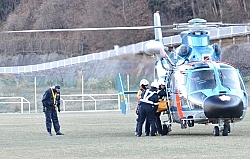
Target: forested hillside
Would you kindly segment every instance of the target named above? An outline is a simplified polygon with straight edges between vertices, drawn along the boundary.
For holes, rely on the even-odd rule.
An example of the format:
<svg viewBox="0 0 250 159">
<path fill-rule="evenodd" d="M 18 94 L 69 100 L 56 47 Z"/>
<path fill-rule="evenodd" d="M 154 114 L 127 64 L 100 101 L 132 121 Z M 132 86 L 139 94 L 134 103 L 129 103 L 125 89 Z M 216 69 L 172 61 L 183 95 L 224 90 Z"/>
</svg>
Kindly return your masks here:
<svg viewBox="0 0 250 159">
<path fill-rule="evenodd" d="M 210 21 L 221 21 L 230 23 L 249 22 L 250 0 L 163 0 L 74 0 L 0 0 L 0 6 L 1 26 L 2 30 L 16 30 L 39 29 L 66 29 L 71 28 L 94 27 L 129 26 L 134 26 L 153 25 L 153 20 L 152 15 L 157 10 L 161 11 L 162 20 L 162 24 L 172 24 L 175 22 L 186 22 L 192 18 L 204 18 Z M 53 33 L 13 34 L 1 35 L 0 50 L 1 53 L 15 54 L 20 52 L 25 53 L 33 52 L 41 54 L 56 52 L 60 54 L 66 54 L 70 56 L 74 56 L 92 53 L 110 49 L 115 45 L 123 46 L 142 41 L 145 41 L 153 38 L 153 30 L 139 30 L 134 31 L 89 31 L 81 32 Z"/>
<path fill-rule="evenodd" d="M 13 12 L 18 5 L 20 4 L 20 0 L 0 0 L 0 21 L 2 22 L 6 20 L 9 14 Z"/>
</svg>

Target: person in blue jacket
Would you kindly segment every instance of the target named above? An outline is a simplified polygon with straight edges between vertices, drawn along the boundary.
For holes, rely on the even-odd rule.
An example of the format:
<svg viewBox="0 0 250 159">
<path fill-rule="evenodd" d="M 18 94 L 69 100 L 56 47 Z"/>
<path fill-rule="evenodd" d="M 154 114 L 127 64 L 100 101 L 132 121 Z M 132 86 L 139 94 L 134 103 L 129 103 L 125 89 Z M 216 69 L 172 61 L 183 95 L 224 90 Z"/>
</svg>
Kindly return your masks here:
<svg viewBox="0 0 250 159">
<path fill-rule="evenodd" d="M 45 114 L 46 122 L 46 126 L 47 132 L 49 136 L 53 136 L 52 135 L 51 131 L 52 125 L 53 122 L 53 126 L 56 133 L 56 135 L 64 135 L 64 134 L 60 132 L 60 126 L 57 114 L 57 111 L 60 112 L 60 85 L 58 84 L 56 85 L 55 85 L 46 90 L 43 96 L 42 101 L 43 107 L 43 111 Z"/>
<path fill-rule="evenodd" d="M 151 136 L 156 136 L 156 125 L 155 127 L 156 122 L 155 113 L 158 107 L 158 95 L 157 93 L 158 83 L 155 81 L 151 83 L 151 88 L 146 90 L 142 92 L 140 100 L 139 109 L 139 116 L 140 118 L 138 128 L 138 137 L 141 137 L 142 133 L 142 127 L 146 117 L 150 125 L 151 130 L 150 133 Z"/>
</svg>

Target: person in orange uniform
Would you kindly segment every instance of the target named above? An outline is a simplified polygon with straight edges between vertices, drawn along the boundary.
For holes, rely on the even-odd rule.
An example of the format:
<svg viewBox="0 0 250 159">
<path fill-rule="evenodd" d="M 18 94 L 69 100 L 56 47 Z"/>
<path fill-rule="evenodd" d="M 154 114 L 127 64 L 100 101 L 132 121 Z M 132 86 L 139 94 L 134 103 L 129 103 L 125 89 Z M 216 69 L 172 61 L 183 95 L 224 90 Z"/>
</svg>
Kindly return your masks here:
<svg viewBox="0 0 250 159">
<path fill-rule="evenodd" d="M 138 128 L 139 120 L 140 119 L 139 116 L 139 104 L 141 95 L 144 90 L 148 89 L 149 82 L 145 79 L 142 79 L 140 82 L 140 88 L 137 93 L 136 96 L 138 100 L 138 105 L 137 105 L 135 110 L 137 115 L 136 124 L 135 136 L 137 136 L 138 132 Z M 148 121 L 146 120 L 145 128 L 145 132 L 146 136 L 148 136 L 150 131 L 150 125 Z"/>
</svg>

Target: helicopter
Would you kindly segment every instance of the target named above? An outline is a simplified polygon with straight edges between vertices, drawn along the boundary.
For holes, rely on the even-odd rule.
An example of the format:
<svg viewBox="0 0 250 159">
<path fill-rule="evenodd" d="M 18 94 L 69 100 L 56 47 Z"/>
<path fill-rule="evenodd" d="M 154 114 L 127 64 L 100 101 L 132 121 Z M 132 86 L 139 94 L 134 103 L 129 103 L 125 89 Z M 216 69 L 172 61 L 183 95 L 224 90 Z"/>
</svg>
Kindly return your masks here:
<svg viewBox="0 0 250 159">
<path fill-rule="evenodd" d="M 189 127 L 194 127 L 195 123 L 200 124 L 214 124 L 213 135 L 218 137 L 221 132 L 223 136 L 227 136 L 231 132 L 230 123 L 234 123 L 242 120 L 245 116 L 248 105 L 248 96 L 240 71 L 227 63 L 220 61 L 221 49 L 217 43 L 211 44 L 210 45 L 209 30 L 223 26 L 229 26 L 220 22 L 208 23 L 206 20 L 198 18 L 192 19 L 186 23 L 173 24 L 174 28 L 184 30 L 180 32 L 181 41 L 181 45 L 169 53 L 163 44 L 160 18 L 159 12 L 154 13 L 154 25 L 159 28 L 154 28 L 155 34 L 155 40 L 145 44 L 145 53 L 149 55 L 156 55 L 155 72 L 156 79 L 165 81 L 167 95 L 167 99 L 168 110 L 163 113 L 168 115 L 168 119 L 163 122 L 163 135 L 167 135 L 171 130 L 172 123 L 179 123 L 182 129 Z"/>
<path fill-rule="evenodd" d="M 221 49 L 218 44 L 210 44 L 209 30 L 215 28 L 226 26 L 232 26 L 235 24 L 225 24 L 221 22 L 214 22 L 210 23 L 203 19 L 198 18 L 192 19 L 187 23 L 176 23 L 172 25 L 161 25 L 160 16 L 158 11 L 154 13 L 154 26 L 122 27 L 92 28 L 60 29 L 36 30 L 8 31 L 2 31 L 1 34 L 10 33 L 21 33 L 44 32 L 90 31 L 107 30 L 154 29 L 155 39 L 150 41 L 145 44 L 144 51 L 147 55 L 156 55 L 156 61 L 154 66 L 154 78 L 157 80 L 164 80 L 167 87 L 167 104 L 169 109 L 163 113 L 168 115 L 167 120 L 163 121 L 163 135 L 170 134 L 172 123 L 179 123 L 182 129 L 189 127 L 194 127 L 195 124 L 215 124 L 213 131 L 214 136 L 219 136 L 221 132 L 223 136 L 227 136 L 231 132 L 230 123 L 241 121 L 245 116 L 248 104 L 248 96 L 240 71 L 227 63 L 220 61 Z M 162 34 L 162 28 L 180 32 L 181 41 L 181 45 L 174 50 L 170 52 L 164 45 Z M 120 101 L 122 112 L 126 113 L 126 103 L 124 95 L 137 93 L 134 91 L 124 91 L 121 83 L 119 83 Z M 118 76 L 116 81 L 121 81 L 120 76 Z"/>
</svg>

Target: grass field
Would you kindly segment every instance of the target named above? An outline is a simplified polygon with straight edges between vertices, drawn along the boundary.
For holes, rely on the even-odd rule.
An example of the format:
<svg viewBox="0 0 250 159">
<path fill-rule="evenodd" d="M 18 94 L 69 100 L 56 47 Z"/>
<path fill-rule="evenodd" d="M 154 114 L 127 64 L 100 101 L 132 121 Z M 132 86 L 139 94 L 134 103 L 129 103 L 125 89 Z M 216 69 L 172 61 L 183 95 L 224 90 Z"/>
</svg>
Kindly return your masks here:
<svg viewBox="0 0 250 159">
<path fill-rule="evenodd" d="M 45 128 L 45 119 L 43 113 L 33 114 L 0 114 L 0 140 L 0 158 L 9 158 L 50 159 L 58 158 L 62 159 L 87 158 L 125 158 L 129 159 L 146 158 L 210 158 L 219 158 L 226 159 L 231 158 L 238 159 L 249 158 L 250 154 L 250 129 L 249 125 L 250 119 L 250 112 L 248 112 L 244 120 L 238 123 L 231 124 L 231 133 L 227 136 L 222 136 L 214 137 L 212 133 L 213 129 L 213 125 L 196 125 L 192 128 L 180 129 L 180 125 L 174 124 L 169 135 L 152 137 L 144 136 L 140 138 L 134 136 L 135 121 L 136 115 L 132 110 L 125 115 L 118 112 L 98 112 L 94 113 L 89 112 L 77 113 L 60 113 L 59 118 L 61 126 L 61 131 L 66 135 L 60 136 L 53 135 L 52 137 L 47 136 Z M 167 116 L 162 116 L 163 120 Z"/>
</svg>

